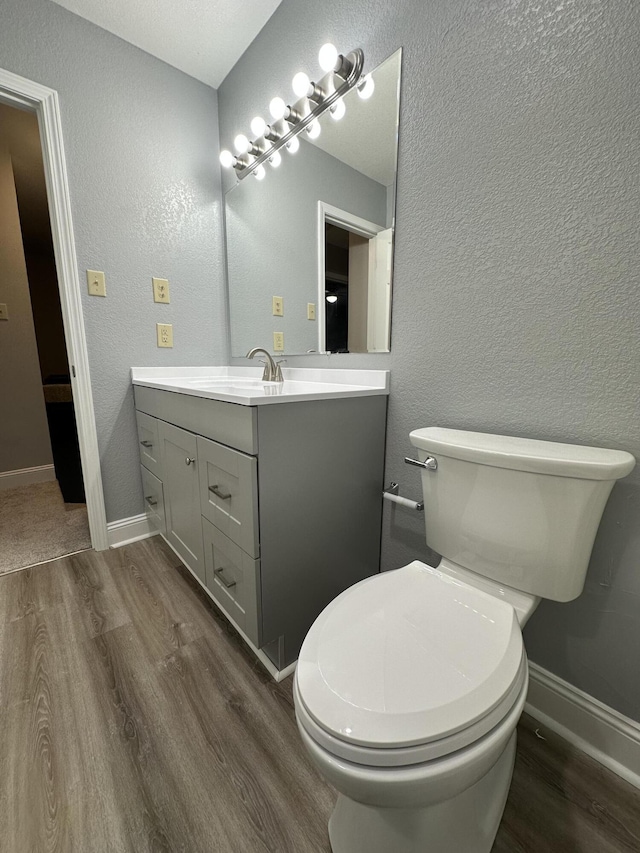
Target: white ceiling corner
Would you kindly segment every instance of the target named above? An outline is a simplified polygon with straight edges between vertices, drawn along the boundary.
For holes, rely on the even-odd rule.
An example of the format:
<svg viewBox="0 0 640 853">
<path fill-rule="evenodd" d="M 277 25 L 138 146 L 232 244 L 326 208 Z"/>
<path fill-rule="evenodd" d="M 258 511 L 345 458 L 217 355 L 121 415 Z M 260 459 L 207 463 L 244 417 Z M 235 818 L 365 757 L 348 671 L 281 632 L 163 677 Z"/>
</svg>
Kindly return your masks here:
<svg viewBox="0 0 640 853">
<path fill-rule="evenodd" d="M 108 31 L 174 67 L 211 86 L 217 88 L 278 7 L 282 0 L 179 0 L 108 0 L 51 0 L 66 9 Z"/>
</svg>

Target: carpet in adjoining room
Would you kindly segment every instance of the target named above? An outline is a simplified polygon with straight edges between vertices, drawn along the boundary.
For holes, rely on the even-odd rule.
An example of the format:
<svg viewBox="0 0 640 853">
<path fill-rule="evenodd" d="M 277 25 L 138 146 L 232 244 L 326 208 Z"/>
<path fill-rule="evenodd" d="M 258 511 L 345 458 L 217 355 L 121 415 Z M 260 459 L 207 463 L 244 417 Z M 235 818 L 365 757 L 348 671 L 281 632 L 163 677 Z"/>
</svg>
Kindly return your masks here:
<svg viewBox="0 0 640 853">
<path fill-rule="evenodd" d="M 51 481 L 0 491 L 0 574 L 92 547 L 85 504 L 64 504 L 57 481 Z"/>
</svg>

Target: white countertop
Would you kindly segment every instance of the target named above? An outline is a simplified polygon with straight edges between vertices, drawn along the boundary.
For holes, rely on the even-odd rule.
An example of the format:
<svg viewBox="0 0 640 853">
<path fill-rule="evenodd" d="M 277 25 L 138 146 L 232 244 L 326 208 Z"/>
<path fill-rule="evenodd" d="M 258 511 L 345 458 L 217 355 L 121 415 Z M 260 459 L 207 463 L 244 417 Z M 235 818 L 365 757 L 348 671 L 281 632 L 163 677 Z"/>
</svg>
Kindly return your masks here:
<svg viewBox="0 0 640 853">
<path fill-rule="evenodd" d="M 217 367 L 185 367 L 131 368 L 132 382 L 136 385 L 249 406 L 287 402 L 316 400 L 363 396 L 388 395 L 390 372 L 385 370 L 364 370 L 283 368 L 284 383 L 261 382 L 262 367 L 243 367 L 221 366 Z"/>
</svg>

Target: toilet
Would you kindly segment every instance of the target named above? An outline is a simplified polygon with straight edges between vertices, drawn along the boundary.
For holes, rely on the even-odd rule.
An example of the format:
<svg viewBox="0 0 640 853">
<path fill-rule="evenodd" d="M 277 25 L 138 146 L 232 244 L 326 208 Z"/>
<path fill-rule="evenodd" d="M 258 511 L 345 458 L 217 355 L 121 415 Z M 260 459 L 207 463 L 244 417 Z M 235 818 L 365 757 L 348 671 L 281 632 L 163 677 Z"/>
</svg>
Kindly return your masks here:
<svg viewBox="0 0 640 853">
<path fill-rule="evenodd" d="M 426 541 L 443 558 L 436 568 L 420 561 L 361 581 L 334 599 L 314 622 L 302 646 L 294 678 L 294 701 L 299 734 L 316 768 L 339 793 L 329 825 L 332 853 L 490 853 L 503 812 L 513 772 L 517 725 L 527 695 L 528 669 L 521 630 L 542 598 L 569 602 L 581 593 L 596 532 L 613 483 L 631 472 L 636 460 L 627 452 L 439 428 L 413 430 L 410 437 L 422 466 Z"/>
</svg>

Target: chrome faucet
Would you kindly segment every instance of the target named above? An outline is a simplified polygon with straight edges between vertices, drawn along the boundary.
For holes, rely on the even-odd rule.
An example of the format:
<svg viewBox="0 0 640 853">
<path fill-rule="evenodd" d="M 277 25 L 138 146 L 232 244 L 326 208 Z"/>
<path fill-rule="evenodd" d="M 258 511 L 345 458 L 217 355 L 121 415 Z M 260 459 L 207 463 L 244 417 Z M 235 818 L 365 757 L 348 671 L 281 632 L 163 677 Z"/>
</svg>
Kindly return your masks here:
<svg viewBox="0 0 640 853">
<path fill-rule="evenodd" d="M 280 365 L 281 361 L 275 362 L 270 354 L 266 349 L 259 347 L 254 347 L 247 353 L 246 358 L 251 359 L 259 352 L 264 354 L 266 358 L 262 381 L 273 382 L 284 382 Z"/>
</svg>

